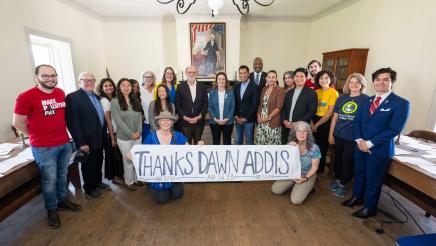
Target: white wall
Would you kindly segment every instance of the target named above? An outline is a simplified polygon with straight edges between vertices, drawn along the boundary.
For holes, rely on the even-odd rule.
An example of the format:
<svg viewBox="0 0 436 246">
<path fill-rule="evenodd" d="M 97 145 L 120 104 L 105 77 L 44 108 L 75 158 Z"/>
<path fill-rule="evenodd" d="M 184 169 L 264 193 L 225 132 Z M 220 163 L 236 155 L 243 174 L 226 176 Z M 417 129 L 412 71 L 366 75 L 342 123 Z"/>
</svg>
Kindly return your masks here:
<svg viewBox="0 0 436 246">
<path fill-rule="evenodd" d="M 253 59 L 258 56 L 262 58 L 264 63 L 264 72 L 274 68 L 278 73 L 279 80 L 282 84 L 282 74 L 288 70 L 294 70 L 298 67 L 305 67 L 308 60 L 308 56 L 310 29 L 310 22 L 269 21 L 255 20 L 245 20 L 241 22 L 241 64 L 248 65 L 252 71 Z"/>
<path fill-rule="evenodd" d="M 389 66 L 398 72 L 398 79 L 394 86 L 394 92 L 411 101 L 411 114 L 405 132 L 415 129 L 425 129 L 430 118 L 430 111 L 432 103 L 432 97 L 436 88 L 436 69 L 435 65 L 436 47 L 436 34 L 434 26 L 434 11 L 436 7 L 436 0 L 420 0 L 416 1 L 400 0 L 362 0 L 353 5 L 313 22 L 311 26 L 309 57 L 322 59 L 322 52 L 338 50 L 349 48 L 369 48 L 365 77 L 370 81 L 370 74 L 379 68 Z M 372 82 L 369 82 L 369 94 L 373 94 Z"/>
<path fill-rule="evenodd" d="M 110 75 L 116 81 L 122 77 L 133 78 L 139 80 L 142 72 L 150 70 L 156 73 L 158 82 L 160 81 L 163 71 L 166 66 L 171 66 L 177 70 L 177 54 L 176 49 L 177 39 L 174 18 L 166 18 L 163 20 L 158 19 L 154 20 L 149 20 L 115 21 L 103 22 L 103 36 L 104 40 L 106 61 Z"/>
<path fill-rule="evenodd" d="M 104 74 L 104 54 L 100 22 L 81 13 L 55 0 L 40 0 L 36 1 L 28 0 L 14 0 L 16 1 L 0 0 L 0 29 L 2 34 L 1 38 L 0 53 L 0 73 L 2 76 L 3 89 L 0 93 L 0 141 L 11 139 L 13 136 L 10 126 L 11 126 L 13 110 L 16 98 L 18 94 L 32 87 L 34 83 L 32 78 L 33 70 L 26 42 L 25 28 L 28 28 L 69 39 L 71 40 L 72 44 L 73 61 L 75 65 L 75 75 L 85 70 L 94 72 L 98 78 Z"/>
</svg>

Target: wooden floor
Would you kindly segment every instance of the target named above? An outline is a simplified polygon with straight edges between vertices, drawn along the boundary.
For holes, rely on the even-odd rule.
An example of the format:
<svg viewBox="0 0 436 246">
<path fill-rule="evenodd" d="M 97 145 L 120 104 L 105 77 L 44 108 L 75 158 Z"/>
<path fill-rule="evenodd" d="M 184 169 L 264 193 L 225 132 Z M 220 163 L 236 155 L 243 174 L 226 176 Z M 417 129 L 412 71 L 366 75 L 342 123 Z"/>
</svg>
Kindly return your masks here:
<svg viewBox="0 0 436 246">
<path fill-rule="evenodd" d="M 111 191 L 106 191 L 104 199 L 94 200 L 85 197 L 82 190 L 76 190 L 70 185 L 71 197 L 83 206 L 83 210 L 77 213 L 65 211 L 60 212 L 62 227 L 56 230 L 50 229 L 46 224 L 46 215 L 41 194 L 0 223 L 0 245 L 152 245 L 314 245 L 394 245 L 394 241 L 387 234 L 379 235 L 374 230 L 379 228 L 383 220 L 390 220 L 381 212 L 376 217 L 365 220 L 354 218 L 350 215 L 355 209 L 340 207 L 340 201 L 344 200 L 336 197 L 326 188 L 330 181 L 329 177 L 324 177 L 316 186 L 316 192 L 302 205 L 292 205 L 289 201 L 289 195 L 274 196 L 270 191 L 271 182 L 215 183 L 185 184 L 185 197 L 163 205 L 157 205 L 152 199 L 149 188 L 143 187 L 134 192 L 129 191 L 124 187 L 111 184 Z M 434 217 L 426 218 L 423 211 L 397 194 L 393 193 L 417 220 L 427 233 L 436 233 L 436 221 Z M 409 222 L 402 224 L 388 224 L 384 226 L 385 231 L 394 237 L 421 234 L 418 228 L 409 217 Z M 404 219 L 387 196 L 383 194 L 379 208 L 399 218 Z"/>
</svg>

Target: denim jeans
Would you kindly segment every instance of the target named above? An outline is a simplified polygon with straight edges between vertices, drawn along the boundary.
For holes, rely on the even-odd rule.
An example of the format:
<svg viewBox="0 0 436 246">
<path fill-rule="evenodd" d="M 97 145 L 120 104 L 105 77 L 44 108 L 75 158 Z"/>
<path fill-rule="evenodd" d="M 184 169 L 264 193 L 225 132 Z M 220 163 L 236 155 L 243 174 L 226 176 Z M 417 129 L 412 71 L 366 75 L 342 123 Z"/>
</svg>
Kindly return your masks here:
<svg viewBox="0 0 436 246">
<path fill-rule="evenodd" d="M 69 143 L 52 147 L 32 147 L 32 152 L 38 167 L 40 171 L 43 197 L 46 209 L 53 209 L 57 208 L 57 202 L 65 199 L 67 195 L 67 179 L 68 167 L 72 151 L 72 145 Z"/>
<path fill-rule="evenodd" d="M 246 144 L 249 145 L 253 145 L 254 143 L 253 134 L 254 136 L 254 122 L 247 122 L 243 124 L 242 125 L 235 122 L 236 130 L 236 144 L 239 145 L 243 145 L 244 139 L 244 135 L 245 133 L 246 140 Z"/>
</svg>

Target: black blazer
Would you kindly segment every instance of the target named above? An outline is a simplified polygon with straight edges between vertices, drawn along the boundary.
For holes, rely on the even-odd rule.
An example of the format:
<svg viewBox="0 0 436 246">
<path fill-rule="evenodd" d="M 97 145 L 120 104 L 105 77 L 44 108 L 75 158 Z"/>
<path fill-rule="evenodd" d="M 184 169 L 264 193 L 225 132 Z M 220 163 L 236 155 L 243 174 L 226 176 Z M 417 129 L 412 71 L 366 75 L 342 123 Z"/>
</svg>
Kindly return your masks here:
<svg viewBox="0 0 436 246">
<path fill-rule="evenodd" d="M 259 96 L 266 84 L 266 79 L 267 73 L 262 71 L 259 84 L 258 86 Z M 251 72 L 249 75 L 250 80 L 254 82 L 255 84 L 255 79 L 254 72 Z"/>
<path fill-rule="evenodd" d="M 103 147 L 106 140 L 105 136 L 107 131 L 106 120 L 103 120 L 103 126 L 101 124 L 97 111 L 86 93 L 82 88 L 76 91 L 71 93 L 66 96 L 66 101 L 65 118 L 68 129 L 77 147 L 88 145 L 91 150 L 99 149 Z"/>
<path fill-rule="evenodd" d="M 297 99 L 293 113 L 292 118 L 293 122 L 300 121 L 304 121 L 310 124 L 311 118 L 316 114 L 318 100 L 317 99 L 317 95 L 315 91 L 306 86 L 303 86 L 302 90 Z M 292 103 L 293 96 L 294 94 L 295 88 L 290 90 L 286 94 L 285 99 L 284 106 L 281 113 L 281 118 L 282 122 L 285 120 L 289 120 L 289 115 Z"/>
<path fill-rule="evenodd" d="M 246 118 L 248 122 L 256 122 L 256 113 L 259 101 L 259 91 L 258 87 L 255 82 L 250 80 L 248 85 L 244 93 L 242 100 L 240 96 L 241 88 L 241 82 L 237 83 L 234 90 L 235 98 L 235 116 Z"/>
<path fill-rule="evenodd" d="M 188 84 L 186 81 L 182 81 L 178 86 L 176 92 L 176 104 L 175 102 L 176 111 L 179 116 L 179 120 L 183 125 L 188 126 L 192 126 L 197 125 L 204 126 L 205 122 L 205 117 L 207 113 L 208 109 L 208 98 L 207 89 L 205 85 L 197 81 L 196 90 L 196 97 L 194 102 L 192 101 L 192 97 L 190 89 Z M 200 121 L 195 124 L 191 124 L 187 122 L 183 119 L 183 116 L 192 117 L 190 118 L 200 115 L 200 113 L 202 117 Z"/>
</svg>

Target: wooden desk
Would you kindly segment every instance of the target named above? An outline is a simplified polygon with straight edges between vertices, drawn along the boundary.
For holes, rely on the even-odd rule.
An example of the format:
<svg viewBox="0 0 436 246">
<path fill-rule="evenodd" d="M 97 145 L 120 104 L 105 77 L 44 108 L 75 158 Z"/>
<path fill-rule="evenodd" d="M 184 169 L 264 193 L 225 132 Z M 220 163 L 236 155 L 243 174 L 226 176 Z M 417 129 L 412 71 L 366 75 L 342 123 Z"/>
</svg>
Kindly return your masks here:
<svg viewBox="0 0 436 246">
<path fill-rule="evenodd" d="M 25 204 L 41 192 L 41 184 L 39 171 L 34 161 L 28 161 L 16 166 L 4 174 L 4 176 L 0 177 L 0 221 L 1 221 Z M 75 188 L 81 188 L 80 176 L 79 172 L 78 163 L 72 163 L 68 169 L 68 179 L 73 184 Z M 23 150 L 22 148 L 16 148 L 11 153 L 11 158 Z"/>
<path fill-rule="evenodd" d="M 388 174 L 384 183 L 420 207 L 428 213 L 436 217 L 436 175 L 430 173 L 417 166 L 399 161 L 399 160 L 394 157 L 388 170 Z M 409 156 L 419 157 L 423 154 L 418 151 Z M 407 150 L 407 148 L 403 148 L 404 144 L 398 147 Z M 434 160 L 425 159 L 434 163 Z M 422 144 L 426 144 L 423 141 Z"/>
</svg>

